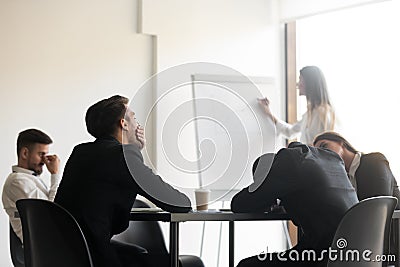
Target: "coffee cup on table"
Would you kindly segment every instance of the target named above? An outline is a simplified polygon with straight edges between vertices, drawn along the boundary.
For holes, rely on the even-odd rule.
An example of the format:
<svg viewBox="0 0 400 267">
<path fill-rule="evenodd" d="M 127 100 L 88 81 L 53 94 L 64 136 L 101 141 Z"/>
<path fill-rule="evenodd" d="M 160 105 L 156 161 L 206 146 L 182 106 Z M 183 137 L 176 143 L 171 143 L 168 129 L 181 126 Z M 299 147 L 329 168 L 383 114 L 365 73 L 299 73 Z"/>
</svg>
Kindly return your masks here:
<svg viewBox="0 0 400 267">
<path fill-rule="evenodd" d="M 210 198 L 210 190 L 201 188 L 195 190 L 195 194 L 196 206 L 197 210 L 200 211 L 208 210 L 208 205 Z"/>
</svg>

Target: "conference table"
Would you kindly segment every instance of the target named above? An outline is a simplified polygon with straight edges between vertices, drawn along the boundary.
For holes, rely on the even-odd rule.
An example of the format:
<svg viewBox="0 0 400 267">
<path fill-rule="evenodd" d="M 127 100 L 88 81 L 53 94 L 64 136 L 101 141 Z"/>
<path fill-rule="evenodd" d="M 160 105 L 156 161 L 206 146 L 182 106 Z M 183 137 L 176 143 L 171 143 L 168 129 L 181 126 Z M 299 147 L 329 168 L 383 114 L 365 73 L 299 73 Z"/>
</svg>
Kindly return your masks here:
<svg viewBox="0 0 400 267">
<path fill-rule="evenodd" d="M 178 267 L 179 257 L 179 223 L 193 221 L 229 221 L 229 267 L 234 267 L 234 225 L 235 221 L 259 221 L 282 220 L 292 220 L 288 214 L 280 212 L 258 213 L 234 213 L 230 211 L 220 210 L 213 210 L 205 212 L 176 213 L 147 211 L 144 209 L 140 211 L 132 211 L 130 215 L 130 220 L 135 221 L 155 221 L 168 222 L 170 225 L 170 240 L 169 244 L 170 258 L 170 267 Z M 390 250 L 391 253 L 395 255 L 395 260 L 392 264 L 397 267 L 400 267 L 399 261 L 400 257 L 400 210 L 396 210 L 393 215 L 391 225 L 391 237 L 393 240 L 392 244 L 394 245 Z"/>
<path fill-rule="evenodd" d="M 187 213 L 177 213 L 161 212 L 147 211 L 144 209 L 140 211 L 132 211 L 130 215 L 130 220 L 137 221 L 157 221 L 168 222 L 170 225 L 170 241 L 169 245 L 170 257 L 170 267 L 178 267 L 179 257 L 179 225 L 181 222 L 198 221 L 229 221 L 229 267 L 234 267 L 234 225 L 235 221 L 259 221 L 282 220 L 291 220 L 288 214 L 280 212 L 258 213 L 234 213 L 230 211 L 222 210 L 199 211 L 201 212 L 194 211 Z"/>
</svg>

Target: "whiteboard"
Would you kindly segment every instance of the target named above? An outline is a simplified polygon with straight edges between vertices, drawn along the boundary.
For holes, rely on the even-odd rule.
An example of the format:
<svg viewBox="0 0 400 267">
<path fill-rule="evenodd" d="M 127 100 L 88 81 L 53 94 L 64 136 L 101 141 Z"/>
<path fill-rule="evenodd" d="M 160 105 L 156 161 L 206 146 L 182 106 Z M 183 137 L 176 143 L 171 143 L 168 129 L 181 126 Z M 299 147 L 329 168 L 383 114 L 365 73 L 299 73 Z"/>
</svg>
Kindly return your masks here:
<svg viewBox="0 0 400 267">
<path fill-rule="evenodd" d="M 192 79 L 193 106 L 195 121 L 195 131 L 197 147 L 199 186 L 209 189 L 214 192 L 220 192 L 221 196 L 230 192 L 239 190 L 253 182 L 252 173 L 252 165 L 256 158 L 266 153 L 274 153 L 276 146 L 276 134 L 275 125 L 258 104 L 257 99 L 267 96 L 272 102 L 280 103 L 280 95 L 273 78 L 265 77 L 254 77 L 219 75 L 193 74 Z M 219 198 L 214 195 L 214 199 Z"/>
</svg>

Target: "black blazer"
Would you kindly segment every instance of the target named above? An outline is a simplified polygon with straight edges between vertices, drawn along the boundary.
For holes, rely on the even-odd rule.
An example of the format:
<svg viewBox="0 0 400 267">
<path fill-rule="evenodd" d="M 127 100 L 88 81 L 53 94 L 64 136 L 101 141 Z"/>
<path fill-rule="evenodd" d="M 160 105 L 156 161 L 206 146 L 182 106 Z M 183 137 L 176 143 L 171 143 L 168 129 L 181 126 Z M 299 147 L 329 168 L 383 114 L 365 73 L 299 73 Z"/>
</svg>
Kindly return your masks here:
<svg viewBox="0 0 400 267">
<path fill-rule="evenodd" d="M 304 235 L 293 249 L 313 249 L 317 251 L 328 248 L 331 244 L 337 226 L 345 212 L 358 201 L 355 191 L 348 179 L 343 162 L 337 154 L 331 151 L 307 146 L 297 142 L 289 144 L 289 148 L 281 149 L 276 155 L 268 174 L 260 186 L 254 192 L 249 192 L 249 188 L 245 188 L 235 195 L 231 203 L 231 209 L 235 212 L 261 212 L 268 211 L 277 198 L 281 200 L 281 204 L 297 225 L 303 229 Z"/>
<path fill-rule="evenodd" d="M 146 197 L 162 209 L 173 212 L 187 212 L 191 210 L 191 203 L 188 197 L 166 183 L 150 169 L 144 165 L 141 153 L 136 145 L 122 145 L 115 139 L 111 137 L 107 139 L 98 139 L 94 142 L 81 144 L 76 146 L 66 164 L 61 182 L 56 195 L 55 202 L 67 209 L 76 218 L 84 233 L 89 245 L 95 266 L 120 266 L 119 260 L 110 245 L 110 240 L 113 235 L 120 233 L 128 227 L 130 211 L 137 194 Z"/>
<path fill-rule="evenodd" d="M 371 197 L 378 196 L 393 196 L 398 199 L 398 203 L 396 208 L 399 209 L 400 202 L 400 194 L 397 182 L 390 168 L 389 163 L 385 156 L 380 153 L 372 153 L 368 154 L 362 154 L 360 161 L 360 164 L 355 173 L 355 175 L 357 186 L 357 191 L 358 199 L 361 200 Z"/>
</svg>

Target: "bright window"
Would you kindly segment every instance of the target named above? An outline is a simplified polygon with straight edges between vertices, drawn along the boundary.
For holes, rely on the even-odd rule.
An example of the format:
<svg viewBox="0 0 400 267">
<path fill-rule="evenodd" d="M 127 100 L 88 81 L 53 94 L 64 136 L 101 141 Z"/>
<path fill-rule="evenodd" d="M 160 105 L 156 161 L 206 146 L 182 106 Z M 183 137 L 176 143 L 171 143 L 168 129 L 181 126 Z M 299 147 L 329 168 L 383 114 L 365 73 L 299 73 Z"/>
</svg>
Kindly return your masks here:
<svg viewBox="0 0 400 267">
<path fill-rule="evenodd" d="M 339 126 L 336 130 L 342 134 L 357 149 L 366 153 L 376 151 L 382 152 L 388 158 L 395 177 L 400 178 L 399 132 L 400 96 L 400 37 L 398 33 L 398 25 L 400 25 L 400 1 L 393 0 L 315 16 L 296 21 L 297 29 L 297 69 L 307 65 L 316 65 L 320 67 L 326 76 L 330 97 L 337 114 Z M 301 99 L 300 112 L 301 115 L 305 110 L 305 99 Z"/>
</svg>

